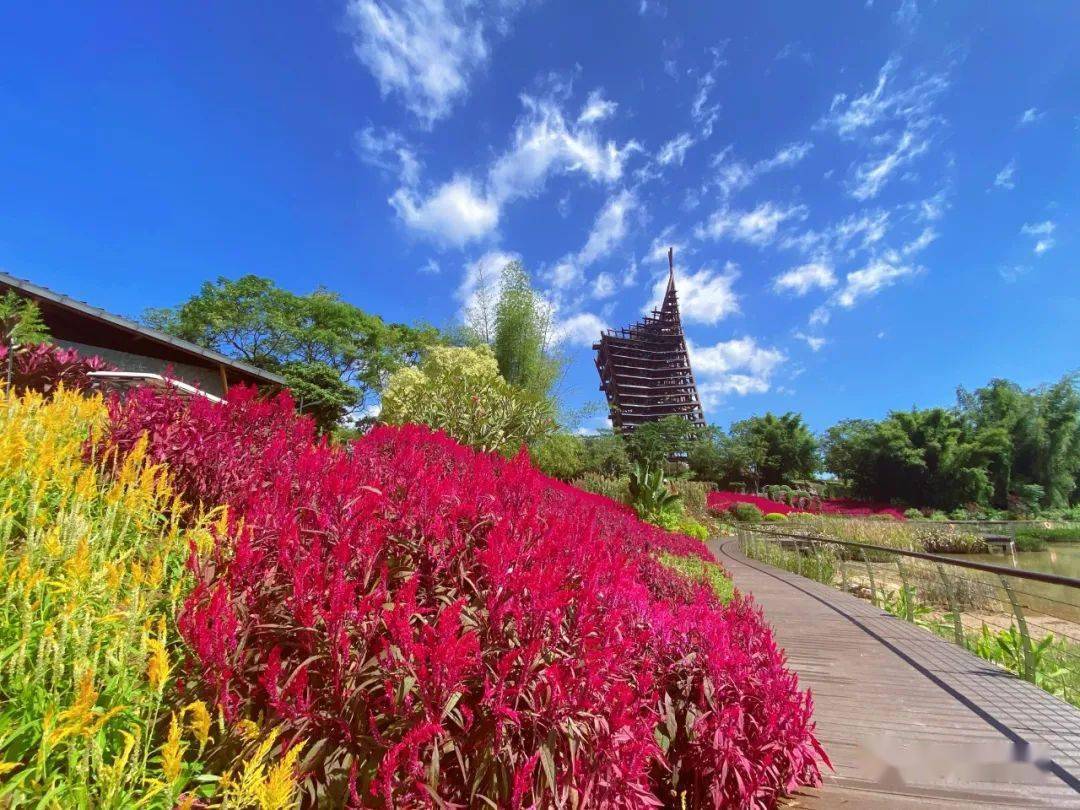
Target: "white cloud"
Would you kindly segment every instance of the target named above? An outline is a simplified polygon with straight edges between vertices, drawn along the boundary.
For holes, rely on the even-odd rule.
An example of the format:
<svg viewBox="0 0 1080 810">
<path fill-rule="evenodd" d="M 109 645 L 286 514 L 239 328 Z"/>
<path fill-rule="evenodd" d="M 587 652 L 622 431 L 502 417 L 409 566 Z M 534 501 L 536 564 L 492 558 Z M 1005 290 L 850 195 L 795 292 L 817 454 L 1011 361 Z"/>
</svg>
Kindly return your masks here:
<svg viewBox="0 0 1080 810">
<path fill-rule="evenodd" d="M 1025 110 L 1022 114 L 1019 120 L 1019 125 L 1024 126 L 1035 123 L 1042 118 L 1045 114 L 1044 112 L 1040 112 L 1037 108 L 1033 107 Z"/>
<path fill-rule="evenodd" d="M 695 232 L 698 237 L 715 239 L 728 238 L 760 246 L 766 245 L 773 241 L 780 226 L 790 220 L 803 220 L 807 215 L 807 209 L 803 205 L 782 207 L 770 202 L 761 204 L 751 211 L 737 211 L 724 207 L 715 212 L 705 224 L 699 225 Z"/>
<path fill-rule="evenodd" d="M 1015 188 L 1015 175 L 1016 167 L 1015 160 L 1010 160 L 1008 164 L 997 173 L 993 185 L 996 187 L 1011 190 Z"/>
<path fill-rule="evenodd" d="M 925 221 L 929 222 L 936 221 L 942 217 L 949 206 L 945 190 L 941 190 L 931 197 L 921 201 L 918 206 L 917 218 L 921 221 Z"/>
<path fill-rule="evenodd" d="M 596 219 L 585 244 L 576 254 L 568 254 L 546 273 L 548 280 L 556 289 L 563 290 L 578 286 L 584 280 L 584 270 L 598 261 L 607 258 L 616 246 L 622 242 L 627 234 L 630 217 L 640 208 L 635 196 L 630 190 L 622 190 L 607 200 Z"/>
<path fill-rule="evenodd" d="M 1000 277 L 1007 283 L 1013 283 L 1031 271 L 1031 266 L 1025 265 L 1012 265 L 1010 266 L 1001 266 L 998 271 Z"/>
<path fill-rule="evenodd" d="M 1032 236 L 1046 236 L 1052 234 L 1056 228 L 1056 223 L 1050 220 L 1039 223 L 1033 224 L 1025 223 L 1020 230 L 1024 234 Z"/>
<path fill-rule="evenodd" d="M 614 295 L 616 288 L 616 284 L 614 279 L 610 274 L 602 272 L 595 277 L 592 287 L 592 294 L 594 298 L 601 299 Z"/>
<path fill-rule="evenodd" d="M 891 286 L 901 279 L 919 273 L 919 268 L 903 264 L 892 257 L 873 259 L 862 269 L 847 274 L 844 286 L 836 296 L 836 303 L 843 308 L 851 308 L 861 299 L 872 296 L 884 289 Z"/>
<path fill-rule="evenodd" d="M 458 176 L 441 186 L 431 195 L 425 199 L 418 199 L 412 190 L 404 187 L 398 189 L 389 200 L 401 220 L 409 227 L 431 237 L 440 242 L 458 246 L 491 233 L 497 226 L 500 214 L 498 204 L 478 192 L 472 180 L 463 176 Z"/>
<path fill-rule="evenodd" d="M 706 407 L 718 404 L 726 395 L 735 394 L 765 393 L 770 389 L 771 379 L 777 368 L 787 359 L 783 352 L 773 347 L 762 346 L 753 337 L 748 336 L 701 347 L 688 340 L 688 347 L 691 363 L 698 381 L 698 390 Z"/>
<path fill-rule="evenodd" d="M 490 53 L 484 30 L 486 22 L 494 23 L 495 28 L 506 27 L 492 12 L 513 10 L 513 4 L 504 4 L 498 8 L 468 0 L 397 0 L 393 4 L 371 0 L 349 0 L 346 9 L 346 28 L 352 36 L 354 54 L 372 73 L 384 97 L 393 94 L 400 97 L 407 108 L 427 127 L 447 115 L 455 103 L 466 95 L 471 77 L 486 61 Z"/>
<path fill-rule="evenodd" d="M 558 344 L 566 343 L 574 345 L 590 346 L 599 339 L 601 332 L 607 328 L 605 322 L 597 315 L 587 312 L 581 312 L 565 318 L 555 317 L 553 321 L 552 332 L 552 341 Z"/>
<path fill-rule="evenodd" d="M 1036 255 L 1041 255 L 1055 246 L 1056 242 L 1052 235 L 1056 229 L 1056 223 L 1049 220 L 1040 223 L 1032 224 L 1025 223 L 1020 230 L 1022 234 L 1035 238 L 1033 250 Z"/>
<path fill-rule="evenodd" d="M 420 268 L 419 272 L 432 275 L 437 275 L 441 273 L 441 268 L 438 262 L 433 259 L 429 259 L 424 266 Z"/>
<path fill-rule="evenodd" d="M 682 166 L 687 150 L 696 142 L 689 132 L 682 132 L 674 138 L 665 143 L 661 148 L 657 156 L 657 161 L 662 165 L 668 165 L 674 163 Z"/>
<path fill-rule="evenodd" d="M 821 263 L 809 263 L 791 269 L 773 279 L 773 289 L 778 292 L 789 292 L 799 296 L 804 296 L 814 289 L 828 289 L 836 285 L 836 278 L 834 272 L 828 265 Z"/>
<path fill-rule="evenodd" d="M 896 89 L 890 86 L 899 66 L 899 59 L 894 57 L 888 60 L 879 71 L 874 89 L 854 98 L 845 106 L 848 96 L 841 92 L 834 96 L 829 112 L 817 126 L 832 126 L 841 137 L 850 138 L 866 130 L 874 129 L 891 120 L 899 120 L 911 123 L 924 122 L 929 118 L 934 100 L 950 86 L 945 76 L 937 74 L 926 77 L 905 88 Z"/>
<path fill-rule="evenodd" d="M 604 120 L 615 114 L 618 104 L 604 98 L 600 90 L 592 90 L 578 118 L 578 124 L 590 124 Z"/>
<path fill-rule="evenodd" d="M 421 165 L 413 149 L 401 134 L 391 129 L 379 129 L 369 126 L 357 133 L 355 142 L 358 155 L 363 162 L 390 173 L 396 175 L 400 183 L 406 186 L 412 186 L 418 182 Z"/>
<path fill-rule="evenodd" d="M 949 82 L 943 74 L 937 74 L 923 77 L 907 86 L 898 86 L 894 79 L 899 65 L 897 57 L 887 61 L 880 70 L 874 88 L 848 102 L 848 96 L 843 93 L 836 94 L 828 112 L 816 126 L 833 128 L 844 139 L 862 137 L 877 153 L 856 165 L 849 191 L 857 200 L 874 198 L 900 169 L 928 151 L 933 130 L 941 119 L 933 114 L 933 106 L 939 96 L 949 88 Z"/>
<path fill-rule="evenodd" d="M 693 323 L 714 324 L 726 317 L 739 311 L 739 299 L 732 288 L 739 275 L 737 267 L 729 262 L 721 272 L 705 266 L 694 273 L 678 273 L 676 283 L 682 320 Z M 665 272 L 657 277 L 649 300 L 642 310 L 648 314 L 664 297 L 669 275 Z"/>
<path fill-rule="evenodd" d="M 813 352 L 817 352 L 828 342 L 824 337 L 809 335 L 800 331 L 796 331 L 793 336 L 798 339 L 804 341 Z"/>
<path fill-rule="evenodd" d="M 825 306 L 819 306 L 812 312 L 808 320 L 809 326 L 823 326 L 829 323 L 831 316 L 830 310 Z"/>
<path fill-rule="evenodd" d="M 488 185 L 491 196 L 502 203 L 521 197 L 532 196 L 542 189 L 549 175 L 555 173 L 581 173 L 594 181 L 609 183 L 621 178 L 626 158 L 641 147 L 633 140 L 620 147 L 612 140 L 603 142 L 591 124 L 570 125 L 558 105 L 552 99 L 538 99 L 526 95 L 521 98 L 527 114 L 516 124 L 512 147 L 494 162 L 489 172 Z"/>
<path fill-rule="evenodd" d="M 893 16 L 896 23 L 901 26 L 910 30 L 916 28 L 921 17 L 916 0 L 902 0 L 899 6 Z"/>
<path fill-rule="evenodd" d="M 609 199 L 597 217 L 586 243 L 578 255 L 578 262 L 583 266 L 588 266 L 608 255 L 612 249 L 625 238 L 628 226 L 628 219 L 638 206 L 637 200 L 632 192 L 624 190 Z"/>
<path fill-rule="evenodd" d="M 812 63 L 813 57 L 810 51 L 802 47 L 801 43 L 797 42 L 789 42 L 783 46 L 773 59 L 776 61 L 780 61 L 791 58 L 798 59 L 808 64 Z"/>
<path fill-rule="evenodd" d="M 780 148 L 772 157 L 760 160 L 751 165 L 736 159 L 730 159 L 734 147 L 728 146 L 713 158 L 712 165 L 717 168 L 718 173 L 715 181 L 724 196 L 727 197 L 751 185 L 758 176 L 778 169 L 792 166 L 803 160 L 813 147 L 810 142 L 796 142 Z"/>
<path fill-rule="evenodd" d="M 856 168 L 854 181 L 850 188 L 851 195 L 861 201 L 875 197 L 897 169 L 903 167 L 928 150 L 930 140 L 918 136 L 913 130 L 907 129 L 901 135 L 891 150 L 878 158 L 866 161 Z"/>
<path fill-rule="evenodd" d="M 828 255 L 837 252 L 846 253 L 849 258 L 854 256 L 860 250 L 868 250 L 882 240 L 888 232 L 890 212 L 878 209 L 849 215 L 842 220 L 820 231 L 811 229 L 799 234 L 788 234 L 780 241 L 783 247 L 797 249 L 819 260 Z"/>
<path fill-rule="evenodd" d="M 391 203 L 404 223 L 439 242 L 460 246 L 469 241 L 487 236 L 496 229 L 503 207 L 516 199 L 538 195 L 552 174 L 582 174 L 594 182 L 611 183 L 621 178 L 626 158 L 641 147 L 632 140 L 621 146 L 601 139 L 592 123 L 578 124 L 568 120 L 555 100 L 524 95 L 520 98 L 526 111 L 515 125 L 511 146 L 491 163 L 483 184 L 469 176 L 460 174 L 425 197 L 412 187 L 402 186 L 391 198 Z"/>
<path fill-rule="evenodd" d="M 713 57 L 711 69 L 699 77 L 697 89 L 691 108 L 691 117 L 700 129 L 699 135 L 701 140 L 707 140 L 712 134 L 715 123 L 719 116 L 720 104 L 710 104 L 710 97 L 712 90 L 716 83 L 716 73 L 719 68 L 726 64 L 723 54 L 727 42 L 710 49 Z"/>
<path fill-rule="evenodd" d="M 938 238 L 938 233 L 933 227 L 926 227 L 915 239 L 903 246 L 902 252 L 905 256 L 912 255 L 922 251 Z"/>
</svg>

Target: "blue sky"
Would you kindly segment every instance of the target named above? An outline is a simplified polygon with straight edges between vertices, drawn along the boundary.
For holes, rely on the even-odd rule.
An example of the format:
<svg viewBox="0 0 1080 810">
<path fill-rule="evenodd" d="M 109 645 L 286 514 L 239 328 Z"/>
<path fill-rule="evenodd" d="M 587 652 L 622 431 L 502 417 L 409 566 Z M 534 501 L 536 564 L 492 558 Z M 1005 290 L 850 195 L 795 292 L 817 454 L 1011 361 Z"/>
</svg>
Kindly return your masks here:
<svg viewBox="0 0 1080 810">
<path fill-rule="evenodd" d="M 883 415 L 888 409 L 951 403 L 954 389 L 1002 376 L 1033 386 L 1080 367 L 1080 273 L 1077 234 L 1080 206 L 1080 9 L 1076 2 L 1006 3 L 899 2 L 707 4 L 644 2 L 600 3 L 325 0 L 312 3 L 99 3 L 95 14 L 74 15 L 66 4 L 24 3 L 7 6 L 0 62 L 0 268 L 122 314 L 177 303 L 210 277 L 257 273 L 302 293 L 322 284 L 388 319 L 453 324 L 508 256 L 521 257 L 554 309 L 554 332 L 570 362 L 561 392 L 570 406 L 601 402 L 590 347 L 602 326 L 623 326 L 658 301 L 667 245 L 674 245 L 683 312 L 708 419 L 721 424 L 770 409 L 802 411 L 817 430 L 845 417 Z"/>
</svg>

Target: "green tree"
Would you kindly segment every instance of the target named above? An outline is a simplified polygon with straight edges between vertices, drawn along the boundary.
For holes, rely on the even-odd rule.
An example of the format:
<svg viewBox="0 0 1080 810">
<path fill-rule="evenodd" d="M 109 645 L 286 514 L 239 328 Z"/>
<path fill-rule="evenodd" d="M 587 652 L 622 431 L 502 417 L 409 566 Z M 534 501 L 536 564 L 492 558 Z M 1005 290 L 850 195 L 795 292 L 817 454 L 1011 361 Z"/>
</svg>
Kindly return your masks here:
<svg viewBox="0 0 1080 810">
<path fill-rule="evenodd" d="M 176 307 L 146 311 L 142 319 L 150 326 L 285 376 L 303 410 L 313 416 L 323 430 L 331 430 L 348 415 L 357 416 L 394 370 L 417 361 L 422 350 L 438 340 L 436 329 L 389 323 L 342 300 L 338 294 L 321 288 L 304 296 L 279 288 L 269 279 L 248 275 L 235 280 L 223 278 L 203 284 L 198 294 Z"/>
<path fill-rule="evenodd" d="M 562 372 L 565 362 L 551 350 L 551 308 L 533 288 L 527 271 L 519 261 L 511 261 L 502 268 L 498 285 L 492 285 L 489 279 L 479 278 L 474 302 L 467 314 L 467 324 L 460 342 L 470 345 L 486 344 L 491 346 L 501 374 L 508 383 L 539 397 L 552 397 L 552 391 Z"/>
<path fill-rule="evenodd" d="M 654 466 L 660 466 L 673 456 L 686 456 L 696 442 L 701 440 L 706 430 L 679 416 L 669 416 L 656 421 L 647 422 L 636 427 L 626 439 L 627 452 L 632 462 Z"/>
<path fill-rule="evenodd" d="M 609 477 L 619 477 L 629 473 L 631 464 L 624 439 L 610 430 L 602 430 L 595 434 L 582 437 L 581 453 L 583 466 L 582 472 L 590 472 Z"/>
<path fill-rule="evenodd" d="M 513 456 L 524 446 L 536 446 L 555 429 L 551 406 L 548 401 L 509 384 L 499 374 L 497 363 L 489 347 L 454 347 L 434 346 L 426 352 L 419 365 L 402 368 L 392 374 L 383 392 L 380 420 L 389 424 L 420 423 L 443 431 L 456 440 L 482 450 Z"/>
<path fill-rule="evenodd" d="M 812 477 L 819 467 L 818 442 L 799 414 L 788 412 L 778 417 L 770 412 L 762 416 L 751 417 L 733 424 L 730 431 L 731 443 L 729 451 L 737 457 L 756 487 L 774 484 L 783 484 Z"/>
<path fill-rule="evenodd" d="M 20 347 L 44 342 L 49 339 L 49 333 L 41 318 L 40 311 L 35 302 L 9 291 L 0 300 L 0 345 L 6 350 L 5 377 L 7 384 L 11 384 L 14 356 L 15 351 Z"/>
<path fill-rule="evenodd" d="M 535 466 L 547 475 L 569 482 L 585 471 L 585 461 L 583 457 L 584 439 L 569 433 L 559 432 L 545 437 L 533 445 L 529 447 L 529 454 Z"/>
<path fill-rule="evenodd" d="M 9 290 L 4 296 L 0 297 L 0 345 L 9 348 L 45 342 L 49 340 L 49 333 L 42 320 L 39 308 L 33 300 L 22 297 Z"/>
</svg>

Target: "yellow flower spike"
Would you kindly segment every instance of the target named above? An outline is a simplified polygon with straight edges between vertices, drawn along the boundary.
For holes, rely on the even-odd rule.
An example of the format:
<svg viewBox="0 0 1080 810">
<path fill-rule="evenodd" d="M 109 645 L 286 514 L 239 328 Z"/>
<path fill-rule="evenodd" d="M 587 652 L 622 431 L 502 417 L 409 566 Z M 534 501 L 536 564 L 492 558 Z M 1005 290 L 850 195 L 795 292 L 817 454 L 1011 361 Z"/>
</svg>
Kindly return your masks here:
<svg viewBox="0 0 1080 810">
<path fill-rule="evenodd" d="M 188 724 L 195 738 L 199 742 L 200 750 L 205 746 L 209 738 L 211 719 L 209 712 L 205 703 L 201 700 L 190 703 L 183 711 L 189 714 Z"/>
<path fill-rule="evenodd" d="M 186 747 L 182 745 L 181 736 L 181 729 L 175 711 L 171 717 L 169 731 L 167 739 L 161 750 L 162 766 L 162 771 L 169 783 L 174 783 L 180 774 L 183 755 Z"/>
<path fill-rule="evenodd" d="M 93 710 L 100 693 L 95 689 L 93 672 L 89 669 L 84 672 L 77 686 L 75 700 L 72 706 L 56 716 L 56 727 L 48 737 L 49 744 L 54 745 L 69 736 L 80 734 L 90 728 L 95 719 Z"/>
<path fill-rule="evenodd" d="M 152 688 L 159 693 L 162 693 L 171 673 L 171 666 L 165 644 L 160 638 L 149 637 L 146 641 L 146 646 L 151 650 L 147 665 L 147 678 Z"/>
<path fill-rule="evenodd" d="M 296 770 L 297 762 L 304 746 L 302 743 L 293 745 L 281 760 L 272 766 L 268 772 L 266 778 L 258 795 L 260 810 L 285 810 L 294 805 L 294 795 L 297 787 Z"/>
<path fill-rule="evenodd" d="M 153 588 L 158 588 L 164 577 L 164 564 L 161 555 L 157 555 L 151 560 L 146 579 L 148 585 Z"/>
<path fill-rule="evenodd" d="M 235 724 L 235 732 L 240 739 L 246 741 L 250 741 L 256 739 L 259 735 L 260 731 L 258 725 L 249 719 L 242 719 Z"/>
</svg>

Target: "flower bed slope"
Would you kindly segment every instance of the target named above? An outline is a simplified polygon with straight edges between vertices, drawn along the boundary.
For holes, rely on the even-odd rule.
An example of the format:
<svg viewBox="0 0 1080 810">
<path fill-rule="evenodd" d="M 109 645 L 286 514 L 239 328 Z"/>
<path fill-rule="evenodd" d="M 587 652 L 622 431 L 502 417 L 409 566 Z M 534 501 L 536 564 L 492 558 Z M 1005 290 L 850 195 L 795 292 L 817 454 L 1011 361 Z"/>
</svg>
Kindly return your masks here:
<svg viewBox="0 0 1080 810">
<path fill-rule="evenodd" d="M 286 397 L 267 404 L 238 389 L 225 407 L 144 390 L 112 405 L 109 444 L 125 452 L 147 433 L 149 455 L 169 464 L 175 486 L 192 500 L 229 505 L 209 559 L 191 558 L 197 584 L 185 603 L 179 625 L 192 651 L 189 685 L 220 705 L 229 719 L 250 718 L 281 727 L 285 744 L 304 739 L 307 801 L 385 807 L 478 806 L 484 798 L 495 806 L 773 806 L 781 792 L 818 781 L 823 754 L 813 735 L 810 696 L 800 691 L 757 608 L 739 595 L 724 606 L 709 588 L 670 571 L 653 558 L 659 553 L 706 556 L 700 543 L 642 523 L 626 508 L 543 477 L 521 456 L 513 461 L 475 452 L 423 427 L 377 428 L 345 450 L 315 440 L 308 422 L 295 417 Z"/>
</svg>

